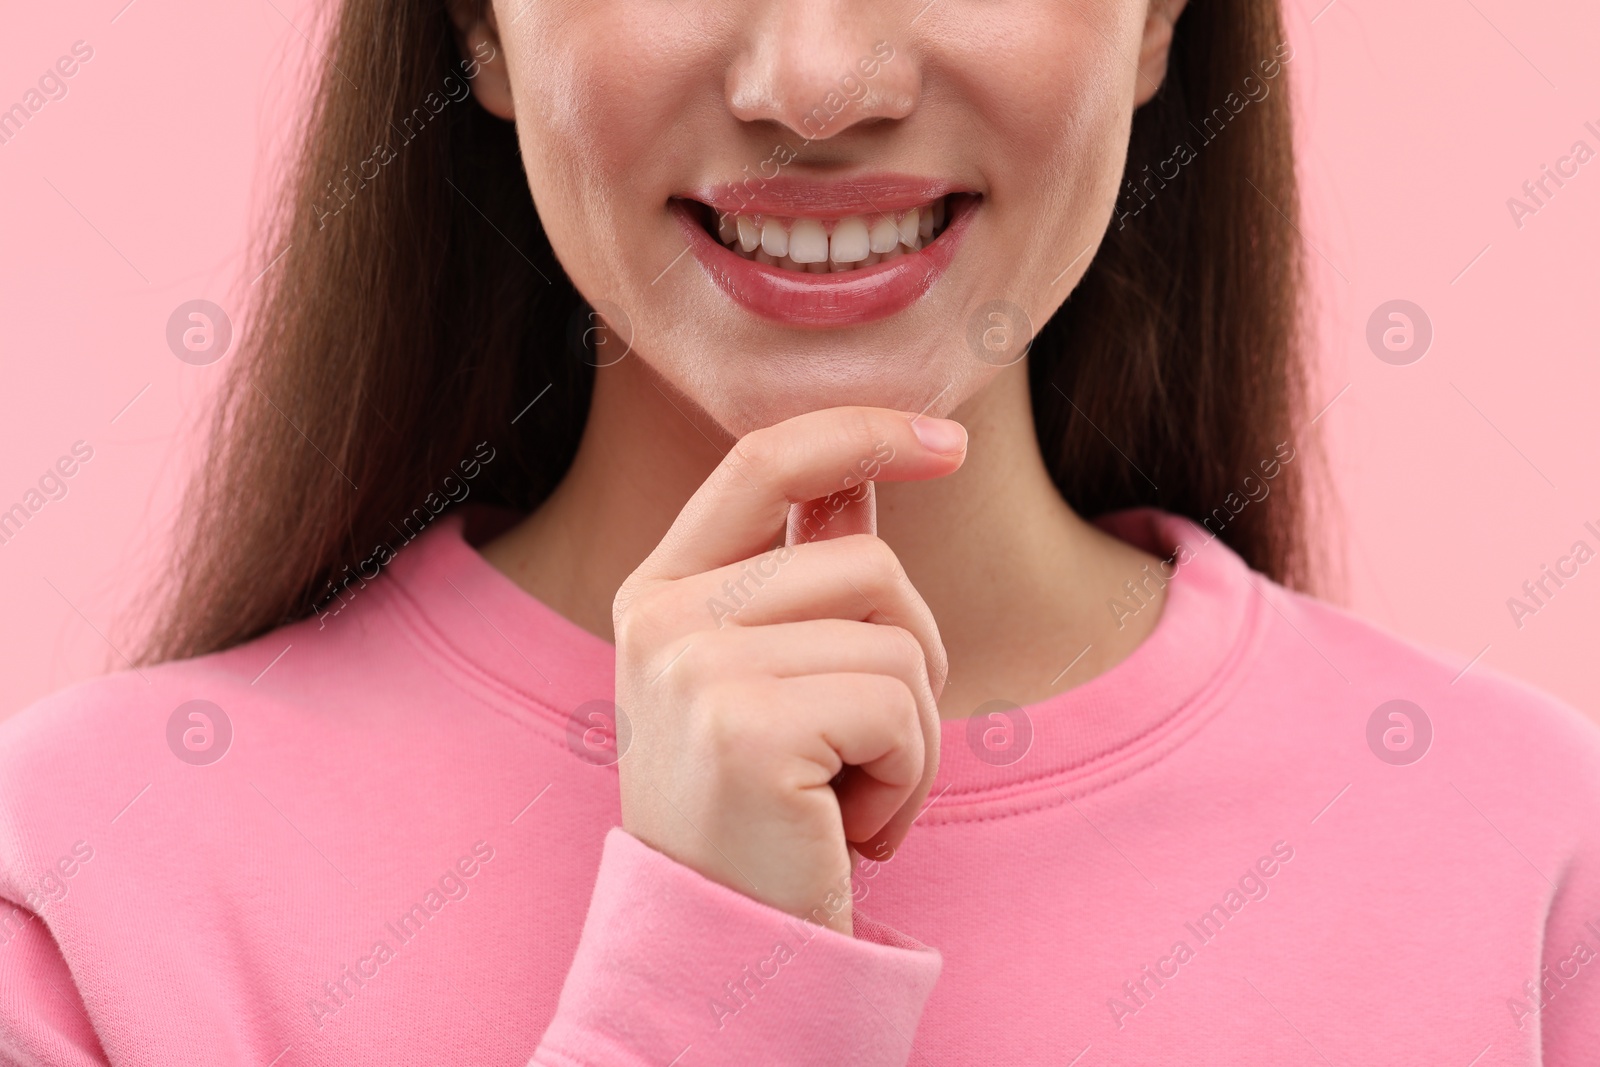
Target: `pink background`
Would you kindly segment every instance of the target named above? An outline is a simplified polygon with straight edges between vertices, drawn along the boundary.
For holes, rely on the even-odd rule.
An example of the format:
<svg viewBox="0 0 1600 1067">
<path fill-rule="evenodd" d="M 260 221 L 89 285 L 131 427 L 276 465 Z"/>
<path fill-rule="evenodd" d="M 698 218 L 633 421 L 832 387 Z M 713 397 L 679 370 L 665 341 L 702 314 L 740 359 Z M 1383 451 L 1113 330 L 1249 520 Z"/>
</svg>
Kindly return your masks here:
<svg viewBox="0 0 1600 1067">
<path fill-rule="evenodd" d="M 1505 602 L 1581 537 L 1600 550 L 1584 521 L 1600 526 L 1600 368 L 1594 324 L 1600 220 L 1600 158 L 1590 163 L 1519 229 L 1505 202 L 1581 138 L 1600 152 L 1600 67 L 1600 11 L 1592 4 L 1492 0 L 1290 0 L 1309 240 L 1320 309 L 1320 404 L 1343 513 L 1322 532 L 1344 551 L 1345 604 L 1394 632 L 1535 683 L 1600 718 L 1600 559 L 1590 563 L 1519 630 Z M 77 440 L 95 454 L 0 553 L 0 718 L 55 689 L 118 666 L 137 641 L 137 613 L 168 542 L 168 528 L 221 363 L 199 368 L 176 360 L 165 343 L 166 319 L 180 302 L 206 297 L 239 316 L 267 259 L 249 249 L 250 223 L 270 196 L 272 164 L 292 130 L 320 5 L 286 0 L 217 5 L 169 0 L 98 0 L 74 5 L 23 5 L 0 37 L 0 108 L 19 100 L 78 39 L 95 54 L 0 152 L 0 315 L 5 387 L 0 393 L 0 510 L 18 501 Z M 1413 300 L 1430 316 L 1436 336 L 1424 359 L 1403 367 L 1379 361 L 1364 340 L 1369 314 L 1389 299 Z"/>
</svg>

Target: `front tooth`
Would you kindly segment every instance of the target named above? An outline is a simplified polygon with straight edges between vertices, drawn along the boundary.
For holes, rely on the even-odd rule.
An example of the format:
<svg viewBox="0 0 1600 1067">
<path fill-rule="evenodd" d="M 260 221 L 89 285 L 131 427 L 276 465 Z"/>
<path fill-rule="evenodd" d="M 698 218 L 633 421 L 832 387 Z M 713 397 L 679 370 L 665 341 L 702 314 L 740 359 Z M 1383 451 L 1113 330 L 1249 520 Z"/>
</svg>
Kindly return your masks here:
<svg viewBox="0 0 1600 1067">
<path fill-rule="evenodd" d="M 914 246 L 918 234 L 919 224 L 919 209 L 915 208 L 909 210 L 903 215 L 898 224 L 899 241 L 908 247 Z"/>
<path fill-rule="evenodd" d="M 807 269 L 807 265 L 796 262 L 791 256 L 785 256 L 777 260 L 776 265 L 783 269 L 795 272 L 803 272 Z"/>
<path fill-rule="evenodd" d="M 899 230 L 894 221 L 886 216 L 882 216 L 872 225 L 869 236 L 869 242 L 870 250 L 874 253 L 884 253 L 890 251 L 899 243 L 900 235 Z"/>
<path fill-rule="evenodd" d="M 869 234 L 865 221 L 858 216 L 838 221 L 831 237 L 829 258 L 836 263 L 853 264 L 865 259 L 870 253 Z"/>
<path fill-rule="evenodd" d="M 718 234 L 723 243 L 731 245 L 737 236 L 738 232 L 734 217 L 726 213 L 718 213 Z"/>
<path fill-rule="evenodd" d="M 944 225 L 946 214 L 944 198 L 941 198 L 933 203 L 932 211 L 933 223 L 934 227 L 941 227 Z"/>
<path fill-rule="evenodd" d="M 932 211 L 924 210 L 920 216 L 918 224 L 918 232 L 924 243 L 931 238 L 935 220 Z"/>
<path fill-rule="evenodd" d="M 821 263 L 829 258 L 829 242 L 828 237 L 820 221 L 813 219 L 801 219 L 796 221 L 788 236 L 789 246 L 788 255 L 798 264 Z"/>
<path fill-rule="evenodd" d="M 775 258 L 780 258 L 786 255 L 788 251 L 789 239 L 788 234 L 777 220 L 766 220 L 761 227 L 761 245 L 764 251 Z"/>
<path fill-rule="evenodd" d="M 738 239 L 742 250 L 746 252 L 753 252 L 761 244 L 761 235 L 759 229 L 751 218 L 740 214 L 736 221 Z"/>
<path fill-rule="evenodd" d="M 771 266 L 777 265 L 778 259 L 767 253 L 764 248 L 757 248 L 754 253 L 754 258 L 756 262 Z"/>
</svg>

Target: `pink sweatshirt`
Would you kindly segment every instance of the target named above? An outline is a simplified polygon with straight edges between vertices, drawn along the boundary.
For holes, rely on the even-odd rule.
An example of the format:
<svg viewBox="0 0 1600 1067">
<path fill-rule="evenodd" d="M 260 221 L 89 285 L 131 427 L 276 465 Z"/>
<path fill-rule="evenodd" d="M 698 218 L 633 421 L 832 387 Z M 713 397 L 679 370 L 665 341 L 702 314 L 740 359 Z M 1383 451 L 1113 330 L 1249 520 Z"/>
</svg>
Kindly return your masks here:
<svg viewBox="0 0 1600 1067">
<path fill-rule="evenodd" d="M 1477 666 L 1418 650 L 1333 608 L 1274 586 L 1194 524 L 1140 509 L 1101 520 L 1114 533 L 1178 564 L 1155 632 L 1117 668 L 1042 703 L 945 722 L 939 781 L 899 855 L 855 872 L 856 937 L 809 925 L 699 876 L 618 829 L 618 783 L 600 712 L 613 694 L 613 648 L 524 594 L 463 541 L 461 517 L 442 517 L 342 608 L 217 655 L 102 678 L 47 699 L 0 727 L 0 1063 L 37 1065 L 545 1064 L 560 1067 L 971 1064 L 1569 1065 L 1600 1064 L 1600 730 L 1567 706 Z M 1114 612 L 1146 611 L 1131 593 Z"/>
</svg>

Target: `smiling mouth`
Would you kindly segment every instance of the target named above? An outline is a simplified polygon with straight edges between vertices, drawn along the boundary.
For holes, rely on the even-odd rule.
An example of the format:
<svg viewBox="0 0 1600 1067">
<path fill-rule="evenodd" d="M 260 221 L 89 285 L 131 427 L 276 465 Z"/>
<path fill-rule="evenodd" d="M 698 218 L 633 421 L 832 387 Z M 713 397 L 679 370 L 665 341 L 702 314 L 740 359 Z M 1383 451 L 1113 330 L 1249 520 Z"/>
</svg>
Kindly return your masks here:
<svg viewBox="0 0 1600 1067">
<path fill-rule="evenodd" d="M 905 311 L 929 293 L 952 264 L 985 199 L 979 191 L 955 188 L 945 181 L 893 174 L 871 174 L 840 181 L 779 176 L 758 186 L 710 186 L 670 197 L 669 208 L 706 278 L 736 304 L 757 316 L 792 327 L 824 329 L 867 324 Z"/>
<path fill-rule="evenodd" d="M 722 212 L 700 201 L 687 201 L 693 216 L 708 235 L 743 259 L 797 273 L 825 274 L 857 271 L 921 251 L 941 236 L 961 199 L 971 195 L 958 193 L 937 197 L 914 207 L 833 218 L 754 213 Z"/>
</svg>

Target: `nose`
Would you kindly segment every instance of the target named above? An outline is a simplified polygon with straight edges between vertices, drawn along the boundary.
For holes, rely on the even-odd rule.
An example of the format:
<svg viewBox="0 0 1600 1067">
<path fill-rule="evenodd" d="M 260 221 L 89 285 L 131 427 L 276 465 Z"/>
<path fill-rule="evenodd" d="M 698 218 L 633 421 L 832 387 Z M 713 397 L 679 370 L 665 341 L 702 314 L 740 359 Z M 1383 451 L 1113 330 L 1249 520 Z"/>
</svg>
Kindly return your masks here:
<svg viewBox="0 0 1600 1067">
<path fill-rule="evenodd" d="M 920 68 L 905 44 L 912 15 L 896 0 L 743 0 L 743 43 L 726 75 L 726 100 L 730 112 L 745 122 L 771 121 L 786 127 L 809 142 L 835 137 L 846 129 L 877 120 L 904 119 L 917 108 L 921 87 Z"/>
</svg>

